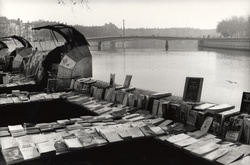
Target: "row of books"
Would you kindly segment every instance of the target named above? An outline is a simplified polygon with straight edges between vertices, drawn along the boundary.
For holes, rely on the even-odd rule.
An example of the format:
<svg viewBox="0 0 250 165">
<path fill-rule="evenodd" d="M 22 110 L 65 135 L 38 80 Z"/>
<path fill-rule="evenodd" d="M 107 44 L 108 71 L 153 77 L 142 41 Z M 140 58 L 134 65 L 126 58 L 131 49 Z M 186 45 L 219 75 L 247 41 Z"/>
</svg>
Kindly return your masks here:
<svg viewBox="0 0 250 165">
<path fill-rule="evenodd" d="M 25 85 L 34 85 L 35 83 L 35 81 L 34 80 L 30 80 L 28 81 L 24 81 L 26 82 L 21 81 L 17 81 L 13 83 L 4 84 L 0 84 L 0 87 L 13 87 Z"/>
<path fill-rule="evenodd" d="M 140 109 L 148 109 L 147 106 L 149 106 L 150 99 L 152 103 L 151 108 L 151 115 L 160 117 L 177 122 L 182 122 L 185 126 L 186 124 L 200 128 L 197 125 L 198 119 L 202 124 L 203 120 L 197 118 L 203 118 L 208 115 L 213 116 L 213 123 L 209 132 L 223 139 L 235 142 L 240 141 L 246 144 L 249 144 L 249 118 L 245 117 L 239 116 L 241 122 L 236 127 L 231 124 L 223 124 L 229 121 L 230 117 L 232 117 L 240 114 L 240 110 L 229 104 L 221 104 L 203 103 L 199 105 L 191 105 L 184 102 L 180 104 L 174 104 L 169 101 L 162 99 L 156 99 L 157 96 L 167 96 L 168 93 L 158 94 L 150 96 L 139 94 L 136 95 L 131 92 L 127 92 L 126 90 L 131 91 L 135 90 L 135 88 L 128 88 L 119 90 L 115 90 L 115 88 L 110 88 L 104 89 L 93 86 L 91 94 L 94 97 L 90 97 L 85 95 L 71 95 L 67 97 L 69 101 L 83 106 L 88 109 L 100 115 L 105 114 L 122 115 L 131 112 L 135 112 Z M 143 116 L 139 116 L 132 120 L 142 120 L 145 118 Z"/>
<path fill-rule="evenodd" d="M 1 127 L 1 131 L 9 131 L 12 136 L 1 137 L 1 150 L 7 164 L 10 164 L 26 160 L 37 158 L 41 156 L 45 156 L 59 154 L 63 152 L 70 152 L 71 150 L 82 149 L 108 144 L 108 143 L 119 142 L 130 139 L 150 137 L 167 134 L 160 126 L 156 126 L 156 124 L 163 123 L 164 119 L 153 118 L 143 121 L 132 122 L 125 118 L 131 118 L 134 116 L 128 115 L 123 118 L 116 121 L 112 115 L 104 115 L 102 116 L 84 116 L 77 118 L 66 119 L 51 123 L 43 123 L 33 124 L 27 123 L 20 125 L 9 126 L 5 128 Z M 16 138 L 15 133 L 26 132 L 26 134 L 20 134 Z M 33 131 L 35 130 L 39 130 L 39 132 Z M 31 131 L 30 134 L 27 132 Z"/>
<path fill-rule="evenodd" d="M 191 134 L 187 133 L 180 133 L 182 134 L 174 135 L 165 135 L 157 138 L 164 142 L 177 148 L 180 148 L 182 152 L 185 152 L 191 154 L 195 156 L 201 157 L 209 161 L 214 162 L 225 165 L 227 164 L 234 165 L 246 165 L 250 163 L 250 146 L 248 145 L 238 143 L 234 143 L 226 141 L 223 141 L 215 136 L 211 134 L 206 134 L 199 138 L 195 138 L 191 132 Z"/>
<path fill-rule="evenodd" d="M 13 94 L 15 93 L 9 94 L 1 94 L 2 97 L 0 97 L 0 105 L 4 105 L 13 104 L 22 103 L 31 102 L 47 100 L 51 100 L 60 98 L 61 95 L 65 93 L 66 92 L 60 92 L 48 94 L 46 93 L 41 93 L 33 94 L 31 95 L 26 92 L 26 93 L 18 91 L 21 93 L 17 94 Z M 14 90 L 17 91 L 19 90 Z"/>
</svg>

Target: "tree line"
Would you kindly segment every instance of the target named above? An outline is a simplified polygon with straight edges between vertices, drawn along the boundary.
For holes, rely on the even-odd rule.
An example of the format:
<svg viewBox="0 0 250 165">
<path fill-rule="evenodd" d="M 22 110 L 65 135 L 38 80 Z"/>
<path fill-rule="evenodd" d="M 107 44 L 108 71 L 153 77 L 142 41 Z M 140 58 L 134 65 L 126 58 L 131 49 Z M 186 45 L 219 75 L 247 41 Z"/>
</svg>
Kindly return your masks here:
<svg viewBox="0 0 250 165">
<path fill-rule="evenodd" d="M 221 34 L 222 37 L 250 37 L 250 16 L 248 16 L 248 18 L 234 16 L 232 16 L 232 17 L 228 19 L 224 19 L 218 23 L 216 31 Z"/>
</svg>

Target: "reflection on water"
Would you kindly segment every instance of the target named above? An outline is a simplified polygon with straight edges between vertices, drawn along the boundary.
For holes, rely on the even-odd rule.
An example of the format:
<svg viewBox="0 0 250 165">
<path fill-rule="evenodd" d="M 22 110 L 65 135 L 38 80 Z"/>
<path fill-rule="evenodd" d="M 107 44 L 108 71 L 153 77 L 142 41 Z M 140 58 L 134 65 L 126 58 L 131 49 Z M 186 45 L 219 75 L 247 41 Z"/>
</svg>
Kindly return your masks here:
<svg viewBox="0 0 250 165">
<path fill-rule="evenodd" d="M 116 83 L 123 84 L 124 79 L 127 74 L 133 75 L 132 82 L 132 86 L 155 91 L 167 91 L 172 92 L 173 95 L 182 96 L 183 94 L 185 79 L 187 77 L 204 77 L 204 80 L 201 100 L 218 103 L 229 103 L 238 106 L 239 108 L 243 91 L 250 91 L 250 52 L 242 51 L 216 50 L 211 49 L 197 50 L 174 50 L 165 51 L 163 47 L 162 49 L 105 49 L 101 51 L 93 50 L 91 51 L 93 56 L 93 76 L 94 78 L 108 81 L 110 73 L 116 73 Z"/>
</svg>

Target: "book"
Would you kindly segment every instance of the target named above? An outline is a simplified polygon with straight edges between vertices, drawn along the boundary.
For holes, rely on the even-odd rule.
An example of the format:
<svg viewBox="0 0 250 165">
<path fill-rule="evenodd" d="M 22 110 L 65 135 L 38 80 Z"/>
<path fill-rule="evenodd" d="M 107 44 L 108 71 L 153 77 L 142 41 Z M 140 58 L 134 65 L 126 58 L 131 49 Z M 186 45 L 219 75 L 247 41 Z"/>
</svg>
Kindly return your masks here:
<svg viewBox="0 0 250 165">
<path fill-rule="evenodd" d="M 111 86 L 115 85 L 115 74 L 110 73 L 110 80 L 109 85 Z"/>
<path fill-rule="evenodd" d="M 99 144 L 97 142 L 92 135 L 87 135 L 87 134 L 83 136 L 79 136 L 78 138 L 82 144 L 84 148 L 88 148 L 97 146 Z"/>
<path fill-rule="evenodd" d="M 2 130 L 4 131 L 0 131 L 0 137 L 3 137 L 10 136 L 10 132 L 7 130 Z"/>
<path fill-rule="evenodd" d="M 12 147 L 14 148 L 2 149 L 2 153 L 4 158 L 7 165 L 14 164 L 20 162 L 22 162 L 24 159 L 22 154 L 19 148 L 17 147 Z"/>
<path fill-rule="evenodd" d="M 122 130 L 118 132 L 119 135 L 122 139 L 127 140 L 132 139 L 132 137 L 126 130 Z"/>
<path fill-rule="evenodd" d="M 246 144 L 250 144 L 250 119 L 248 118 L 244 118 L 243 124 L 243 128 L 241 138 L 241 142 L 245 143 Z"/>
<path fill-rule="evenodd" d="M 204 103 L 200 105 L 198 105 L 193 107 L 194 110 L 200 111 L 204 111 L 209 108 L 215 106 L 215 104 L 211 103 Z"/>
<path fill-rule="evenodd" d="M 239 114 L 240 112 L 237 108 L 233 109 L 222 112 L 215 114 L 214 113 L 214 118 L 211 129 L 211 133 L 212 133 L 217 136 L 223 137 L 224 138 L 226 131 L 225 133 L 226 129 L 225 131 L 226 127 L 227 126 L 223 124 L 227 121 L 228 121 L 230 117 L 234 116 Z M 224 130 L 223 132 L 221 131 Z"/>
<path fill-rule="evenodd" d="M 224 165 L 229 164 L 241 157 L 243 154 L 243 153 L 234 149 L 231 149 L 231 150 L 216 160 L 216 162 L 217 162 Z"/>
<path fill-rule="evenodd" d="M 176 104 L 168 102 L 166 102 L 165 111 L 166 111 L 165 114 L 165 118 L 171 120 L 180 122 L 180 104 Z M 163 105 L 164 107 L 164 104 Z"/>
<path fill-rule="evenodd" d="M 184 90 L 183 97 L 183 101 L 188 102 L 190 102 L 195 103 L 200 102 L 201 95 L 203 82 L 203 78 L 197 77 L 186 77 L 185 85 Z"/>
<path fill-rule="evenodd" d="M 201 132 L 204 133 L 208 133 L 209 130 L 211 126 L 213 121 L 213 117 L 207 116 L 200 129 Z"/>
<path fill-rule="evenodd" d="M 189 124 L 193 126 L 197 125 L 196 124 L 196 120 L 197 118 L 198 112 L 193 110 L 190 108 L 189 110 L 188 108 L 187 120 L 187 124 Z"/>
<path fill-rule="evenodd" d="M 174 145 L 180 148 L 188 146 L 198 141 L 198 140 L 192 137 L 188 138 L 180 141 L 174 142 Z"/>
<path fill-rule="evenodd" d="M 247 157 L 244 157 L 230 164 L 231 165 L 249 165 L 250 163 L 250 156 L 245 156 Z"/>
<path fill-rule="evenodd" d="M 109 101 L 111 101 L 111 99 L 113 91 L 115 91 L 115 89 L 113 88 L 107 88 L 106 90 L 105 88 L 104 100 Z"/>
<path fill-rule="evenodd" d="M 38 143 L 37 142 L 36 147 L 38 150 L 41 156 L 54 155 L 56 154 L 56 150 L 53 143 L 51 142 L 40 142 L 42 143 Z"/>
<path fill-rule="evenodd" d="M 158 100 L 154 100 L 153 103 L 152 111 L 152 115 L 156 116 L 158 112 L 158 109 L 160 101 Z"/>
<path fill-rule="evenodd" d="M 64 139 L 64 141 L 66 145 L 68 148 L 68 149 L 73 150 L 79 149 L 83 148 L 83 145 L 81 143 L 78 138 L 71 138 L 67 139 Z"/>
<path fill-rule="evenodd" d="M 40 154 L 37 150 L 35 146 L 31 146 L 31 147 L 24 148 L 20 148 L 20 150 L 23 156 L 24 160 L 28 160 L 40 157 Z"/>
<path fill-rule="evenodd" d="M 160 128 L 162 127 L 156 126 L 150 126 L 152 127 L 148 127 L 150 128 L 152 132 L 154 132 L 155 135 L 164 135 L 165 133 L 165 131 Z"/>
<path fill-rule="evenodd" d="M 185 150 L 191 152 L 191 151 L 203 146 L 209 143 L 208 141 L 198 140 L 198 141 L 188 146 L 184 147 Z"/>
<path fill-rule="evenodd" d="M 162 105 L 163 105 L 164 101 L 160 101 L 159 104 L 157 115 L 159 117 L 164 117 L 164 113 Z"/>
<path fill-rule="evenodd" d="M 225 133 L 226 131 L 225 139 L 229 141 L 236 142 L 238 142 L 241 136 L 243 127 L 243 119 L 239 118 L 236 116 L 234 117 L 230 117 L 230 120 L 226 123 L 224 124 L 227 125 L 226 128 Z"/>
<path fill-rule="evenodd" d="M 241 113 L 245 113 L 250 114 L 250 92 L 243 92 L 242 97 L 241 105 L 240 110 Z"/>
<path fill-rule="evenodd" d="M 203 155 L 212 151 L 220 147 L 220 145 L 216 143 L 210 142 L 212 143 L 209 143 L 201 147 L 191 150 L 191 154 L 192 153 L 198 156 L 203 156 Z"/>
<path fill-rule="evenodd" d="M 203 156 L 203 158 L 204 158 L 210 161 L 214 161 L 220 157 L 224 155 L 231 150 L 230 147 L 221 147 L 223 148 L 219 148 Z"/>
<path fill-rule="evenodd" d="M 186 134 L 182 133 L 177 135 L 172 136 L 167 139 L 166 140 L 171 143 L 176 143 L 174 142 L 180 141 L 185 139 L 190 138 L 190 136 Z"/>
<path fill-rule="evenodd" d="M 126 75 L 123 87 L 128 88 L 130 85 L 132 77 L 132 75 Z"/>
<path fill-rule="evenodd" d="M 160 99 L 166 97 L 168 97 L 172 95 L 170 92 L 159 92 L 157 93 L 151 94 L 151 97 L 155 99 Z"/>
<path fill-rule="evenodd" d="M 108 140 L 108 142 L 112 143 L 122 141 L 124 140 L 114 131 L 111 132 L 103 133 L 104 137 Z"/>
<path fill-rule="evenodd" d="M 24 131 L 24 129 L 22 125 L 12 125 L 8 126 L 9 130 L 11 133 L 20 132 Z"/>
<path fill-rule="evenodd" d="M 213 106 L 207 109 L 206 112 L 207 113 L 215 114 L 218 113 L 225 111 L 230 110 L 234 108 L 235 108 L 235 106 L 230 104 L 224 103 L 225 104 L 221 104 Z"/>
<path fill-rule="evenodd" d="M 155 136 L 155 133 L 150 129 L 148 125 L 143 125 L 145 126 L 139 127 L 142 133 L 147 137 Z"/>
<path fill-rule="evenodd" d="M 134 107 L 135 105 L 135 98 L 134 94 L 130 93 L 129 92 L 128 99 L 128 106 L 130 107 Z"/>
<path fill-rule="evenodd" d="M 156 126 L 157 126 L 163 122 L 164 122 L 164 118 L 156 117 L 158 118 L 152 119 L 151 119 L 150 123 Z"/>
<path fill-rule="evenodd" d="M 126 129 L 129 135 L 131 135 L 132 138 L 139 138 L 144 137 L 144 135 L 141 130 L 137 127 L 134 127 Z"/>
<path fill-rule="evenodd" d="M 163 127 L 168 125 L 174 122 L 171 120 L 166 120 L 157 126 L 162 127 Z"/>
<path fill-rule="evenodd" d="M 189 133 L 189 135 L 195 138 L 199 138 L 207 134 L 211 126 L 213 121 L 213 117 L 207 116 L 200 129 L 200 130 L 195 131 L 191 133 Z"/>
<path fill-rule="evenodd" d="M 1 144 L 1 148 L 4 149 L 6 149 L 16 147 L 18 146 L 16 139 L 12 137 L 4 137 L 0 139 Z"/>
</svg>

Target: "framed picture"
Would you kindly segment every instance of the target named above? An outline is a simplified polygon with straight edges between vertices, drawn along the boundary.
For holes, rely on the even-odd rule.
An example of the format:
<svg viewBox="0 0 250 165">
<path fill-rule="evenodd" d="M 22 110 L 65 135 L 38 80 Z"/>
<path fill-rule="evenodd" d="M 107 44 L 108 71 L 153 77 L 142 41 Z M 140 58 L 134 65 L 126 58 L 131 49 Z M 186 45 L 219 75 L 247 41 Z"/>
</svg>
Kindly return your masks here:
<svg viewBox="0 0 250 165">
<path fill-rule="evenodd" d="M 125 82 L 124 80 L 124 85 L 122 85 L 126 88 L 127 88 L 131 85 L 130 84 L 132 77 L 132 75 L 126 75 Z"/>
<path fill-rule="evenodd" d="M 241 113 L 245 113 L 250 114 L 250 92 L 243 92 L 242 98 L 240 111 Z"/>
<path fill-rule="evenodd" d="M 48 79 L 47 88 L 47 92 L 49 93 L 53 92 L 52 93 L 56 91 L 57 87 L 57 80 L 55 79 Z"/>
<path fill-rule="evenodd" d="M 203 78 L 197 77 L 186 77 L 184 92 L 183 97 L 183 101 L 188 102 L 197 103 L 195 102 L 200 102 L 201 95 L 203 82 Z"/>
</svg>

